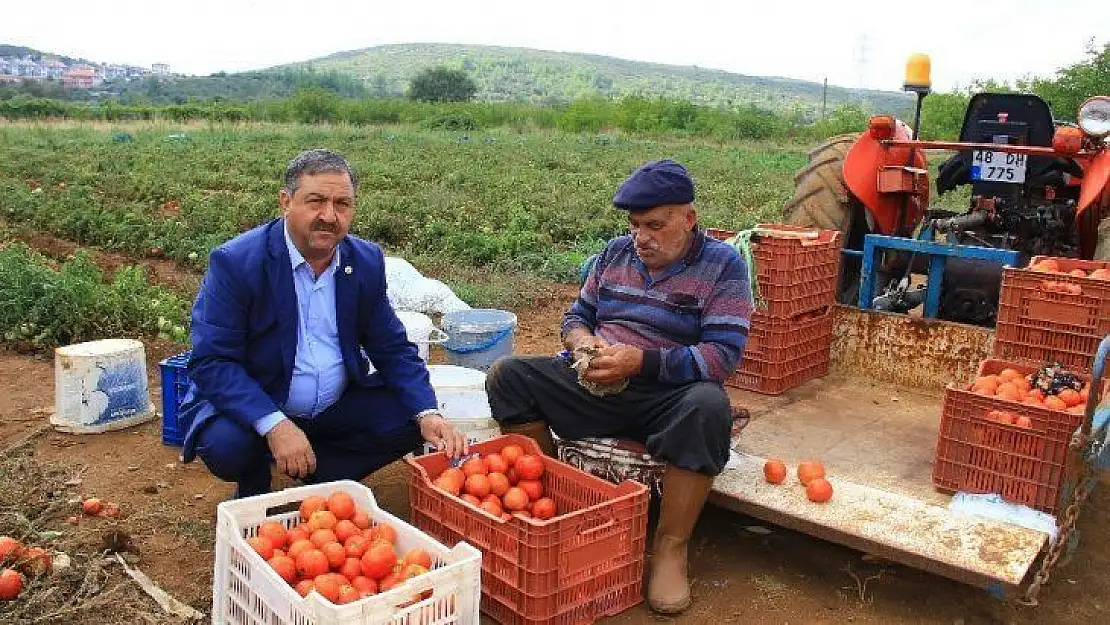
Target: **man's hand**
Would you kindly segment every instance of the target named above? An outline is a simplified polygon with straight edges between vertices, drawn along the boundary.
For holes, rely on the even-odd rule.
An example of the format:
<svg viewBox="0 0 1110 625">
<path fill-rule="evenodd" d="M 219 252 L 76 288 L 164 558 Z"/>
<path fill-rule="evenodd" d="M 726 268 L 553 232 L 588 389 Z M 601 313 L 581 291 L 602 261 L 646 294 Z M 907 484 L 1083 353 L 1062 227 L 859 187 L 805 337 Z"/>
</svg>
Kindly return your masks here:
<svg viewBox="0 0 1110 625">
<path fill-rule="evenodd" d="M 302 478 L 314 473 L 316 469 L 316 457 L 308 440 L 304 433 L 290 419 L 283 419 L 266 434 L 266 439 L 279 471 L 293 478 Z"/>
<path fill-rule="evenodd" d="M 587 329 L 582 327 L 579 327 L 572 330 L 566 335 L 564 345 L 569 351 L 573 352 L 580 349 L 584 349 L 593 347 L 604 348 L 609 346 L 608 342 L 602 338 L 595 335 Z"/>
<path fill-rule="evenodd" d="M 422 437 L 427 442 L 450 457 L 458 457 L 468 452 L 467 436 L 456 430 L 447 419 L 437 413 L 432 413 L 423 417 L 418 421 Z"/>
<path fill-rule="evenodd" d="M 583 375 L 584 379 L 602 385 L 614 384 L 637 374 L 641 371 L 643 360 L 643 351 L 638 348 L 627 345 L 616 345 L 606 347 L 596 356 L 591 361 L 589 367 Z"/>
</svg>

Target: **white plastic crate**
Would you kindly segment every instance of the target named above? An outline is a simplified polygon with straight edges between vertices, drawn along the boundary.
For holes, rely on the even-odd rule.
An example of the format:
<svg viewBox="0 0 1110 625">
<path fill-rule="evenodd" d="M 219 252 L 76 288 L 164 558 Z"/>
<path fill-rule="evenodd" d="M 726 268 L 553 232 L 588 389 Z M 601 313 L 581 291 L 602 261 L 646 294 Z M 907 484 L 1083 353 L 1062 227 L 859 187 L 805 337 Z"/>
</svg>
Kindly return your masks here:
<svg viewBox="0 0 1110 625">
<path fill-rule="evenodd" d="M 347 480 L 287 489 L 274 493 L 220 503 L 218 507 L 212 618 L 214 624 L 243 625 L 323 625 L 333 623 L 365 625 L 477 625 L 479 621 L 481 552 L 463 541 L 450 549 L 379 507 L 370 489 L 357 482 Z M 275 520 L 290 528 L 299 523 L 299 503 L 307 497 L 314 495 L 325 497 L 340 490 L 350 495 L 358 506 L 367 511 L 374 525 L 385 521 L 397 531 L 397 552 L 402 555 L 415 547 L 422 547 L 433 558 L 432 570 L 385 592 L 342 605 L 332 604 L 314 592 L 303 598 L 276 573 L 246 542 L 264 521 Z M 429 598 L 403 608 L 398 607 L 427 590 L 433 591 Z"/>
</svg>

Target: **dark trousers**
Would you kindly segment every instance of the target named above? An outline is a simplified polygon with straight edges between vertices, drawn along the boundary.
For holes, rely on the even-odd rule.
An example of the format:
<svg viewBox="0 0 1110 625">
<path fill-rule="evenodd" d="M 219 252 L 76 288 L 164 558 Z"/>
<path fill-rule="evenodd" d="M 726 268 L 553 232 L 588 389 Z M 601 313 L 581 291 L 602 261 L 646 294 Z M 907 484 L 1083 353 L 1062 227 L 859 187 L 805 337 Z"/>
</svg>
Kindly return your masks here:
<svg viewBox="0 0 1110 625">
<path fill-rule="evenodd" d="M 361 480 L 373 472 L 416 449 L 422 441 L 418 426 L 410 419 L 396 419 L 397 415 L 410 416 L 392 391 L 385 388 L 369 388 L 350 386 L 336 403 L 312 419 L 291 418 L 293 422 L 305 433 L 313 449 L 317 463 L 316 471 L 306 479 L 305 483 L 318 483 L 344 479 Z M 234 419 L 217 415 L 208 422 L 197 435 L 196 452 L 213 474 L 223 480 L 238 483 L 237 497 L 245 497 L 269 492 L 272 460 L 267 441 L 252 428 L 246 428 Z M 376 422 L 394 423 L 402 420 L 405 425 L 383 433 L 373 427 Z"/>
<path fill-rule="evenodd" d="M 644 444 L 653 457 L 681 468 L 710 475 L 718 475 L 728 462 L 732 419 L 729 399 L 722 385 L 711 382 L 698 382 L 676 385 L 634 378 L 623 392 L 609 397 L 594 397 L 578 384 L 577 374 L 562 357 L 525 356 L 502 358 L 493 365 L 487 375 L 486 388 L 493 416 L 498 422 L 513 423 L 544 420 L 560 438 L 610 437 L 634 440 Z"/>
</svg>

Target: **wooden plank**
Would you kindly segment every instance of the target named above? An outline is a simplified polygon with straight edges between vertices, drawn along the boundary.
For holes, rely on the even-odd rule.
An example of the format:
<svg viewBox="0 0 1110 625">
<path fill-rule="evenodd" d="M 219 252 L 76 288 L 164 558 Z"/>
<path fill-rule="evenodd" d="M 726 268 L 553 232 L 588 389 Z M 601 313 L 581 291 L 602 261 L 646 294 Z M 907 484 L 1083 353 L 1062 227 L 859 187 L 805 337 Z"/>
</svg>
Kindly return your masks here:
<svg viewBox="0 0 1110 625">
<path fill-rule="evenodd" d="M 817 504 L 808 501 L 803 487 L 793 478 L 776 487 L 763 479 L 763 458 L 741 452 L 737 467 L 728 469 L 716 479 L 710 499 L 711 503 L 781 526 L 975 586 L 1011 593 L 1019 587 L 1047 543 L 1047 535 L 1027 528 L 951 512 L 946 508 L 917 499 L 830 476 L 835 493 L 829 502 Z"/>
</svg>

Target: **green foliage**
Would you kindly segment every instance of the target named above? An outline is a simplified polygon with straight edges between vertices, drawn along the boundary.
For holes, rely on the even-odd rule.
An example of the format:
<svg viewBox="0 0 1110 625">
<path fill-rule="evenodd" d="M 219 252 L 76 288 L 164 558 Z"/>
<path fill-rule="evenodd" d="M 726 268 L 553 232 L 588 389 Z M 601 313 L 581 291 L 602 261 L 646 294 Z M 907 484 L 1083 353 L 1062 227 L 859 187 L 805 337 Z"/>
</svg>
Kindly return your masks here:
<svg viewBox="0 0 1110 625">
<path fill-rule="evenodd" d="M 683 137 L 634 138 L 618 134 L 571 134 L 544 130 L 484 129 L 481 134 L 395 126 L 373 129 L 350 126 L 259 125 L 181 129 L 174 126 L 127 125 L 130 141 L 115 140 L 123 128 L 0 127 L 0 216 L 11 223 L 138 257 L 157 256 L 202 269 L 211 249 L 243 231 L 276 216 L 276 192 L 286 162 L 306 146 L 326 145 L 347 154 L 362 177 L 353 232 L 383 244 L 390 252 L 410 258 L 437 259 L 447 271 L 457 267 L 482 268 L 476 276 L 516 275 L 573 280 L 578 264 L 607 239 L 626 230 L 624 214 L 611 208 L 612 193 L 633 168 L 648 160 L 671 156 L 687 164 L 698 180 L 700 220 L 708 226 L 737 228 L 780 217 L 782 204 L 793 192 L 792 174 L 804 164 L 807 144 L 728 143 L 716 145 Z M 459 112 L 472 110 L 475 121 L 482 122 L 485 105 L 460 105 Z"/>
<path fill-rule="evenodd" d="M 464 71 L 451 69 L 440 66 L 425 69 L 414 76 L 410 84 L 408 95 L 410 99 L 425 102 L 468 102 L 473 98 L 478 88 L 476 84 Z"/>
<path fill-rule="evenodd" d="M 926 97 L 922 105 L 922 120 L 920 130 L 921 137 L 925 139 L 954 141 L 958 139 L 970 98 L 970 94 L 964 93 L 935 93 Z M 912 118 L 905 120 L 907 124 L 912 123 Z"/>
<path fill-rule="evenodd" d="M 519 102 L 547 106 L 565 105 L 584 98 L 617 100 L 631 96 L 687 102 L 701 106 L 735 108 L 751 105 L 789 115 L 799 112 L 810 122 L 818 117 L 822 99 L 822 85 L 814 82 L 778 78 L 756 77 L 697 67 L 655 64 L 594 55 L 513 48 L 444 44 L 397 44 L 347 52 L 293 65 L 348 73 L 371 85 L 375 96 L 401 96 L 414 76 L 429 66 L 442 66 L 466 72 L 478 86 L 476 99 L 489 102 Z M 900 92 L 862 90 L 828 86 L 828 106 L 830 110 L 846 104 L 857 104 L 869 111 L 900 114 L 909 109 L 913 99 Z"/>
<path fill-rule="evenodd" d="M 1093 95 L 1110 95 L 1110 43 L 1104 44 L 1100 51 L 1092 42 L 1088 43 L 1087 52 L 1088 58 L 1058 71 L 1055 80 L 1033 80 L 1030 87 L 1049 102 L 1057 119 L 1075 122 L 1078 109 L 1084 100 Z"/>
<path fill-rule="evenodd" d="M 133 266 L 121 267 L 109 282 L 105 282 L 99 269 L 83 251 L 55 269 L 52 262 L 19 243 L 0 248 L 0 336 L 5 343 L 42 349 L 95 339 L 133 336 L 166 338 L 182 344 L 187 340 L 185 304 L 178 296 L 146 283 L 143 268 Z"/>
</svg>

